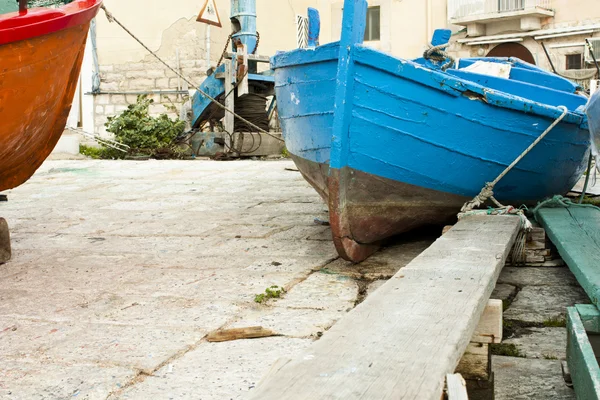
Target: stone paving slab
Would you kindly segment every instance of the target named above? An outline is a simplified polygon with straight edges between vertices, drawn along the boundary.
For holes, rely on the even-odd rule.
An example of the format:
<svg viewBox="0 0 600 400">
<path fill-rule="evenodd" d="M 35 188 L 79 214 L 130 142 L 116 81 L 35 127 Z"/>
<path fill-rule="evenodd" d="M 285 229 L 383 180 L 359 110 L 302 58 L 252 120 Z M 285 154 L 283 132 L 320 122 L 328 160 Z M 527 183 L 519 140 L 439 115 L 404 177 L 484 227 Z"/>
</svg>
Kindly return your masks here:
<svg viewBox="0 0 600 400">
<path fill-rule="evenodd" d="M 514 298 L 518 291 L 517 287 L 509 284 L 498 283 L 495 288 L 491 295 L 491 299 L 495 299 L 505 301 L 509 300 Z"/>
<path fill-rule="evenodd" d="M 566 320 L 566 308 L 579 304 L 587 304 L 591 302 L 582 288 L 575 286 L 525 286 L 518 294 L 508 309 L 504 312 L 504 318 L 510 320 L 515 320 L 528 323 L 535 323 L 539 324 L 552 319 Z"/>
<path fill-rule="evenodd" d="M 569 269 L 565 267 L 545 267 L 541 268 L 529 267 L 505 267 L 502 272 L 498 280 L 499 284 L 509 284 L 521 287 L 526 286 L 579 286 L 577 281 Z"/>
<path fill-rule="evenodd" d="M 495 377 L 495 400 L 576 400 L 575 392 L 571 388 L 567 387 L 562 377 L 561 362 L 553 360 L 544 360 L 497 356 L 492 356 L 492 366 Z"/>
<path fill-rule="evenodd" d="M 178 360 L 166 366 L 140 383 L 110 398 L 113 399 L 182 399 L 195 398 L 206 400 L 240 399 L 254 388 L 278 358 L 292 358 L 312 343 L 311 339 L 269 338 L 219 343 L 204 343 Z"/>
<path fill-rule="evenodd" d="M 504 344 L 514 344 L 526 358 L 547 359 L 558 359 L 562 360 L 566 359 L 567 331 L 565 328 L 556 327 L 554 328 L 528 328 L 524 329 L 519 332 L 519 337 L 502 340 Z"/>
<path fill-rule="evenodd" d="M 0 398 L 10 400 L 28 400 L 71 399 L 104 400 L 110 392 L 116 388 L 122 387 L 136 375 L 136 371 L 127 368 L 119 367 L 102 366 L 95 364 L 60 364 L 45 362 L 14 360 L 7 361 L 0 358 L 2 365 L 0 372 Z"/>
</svg>

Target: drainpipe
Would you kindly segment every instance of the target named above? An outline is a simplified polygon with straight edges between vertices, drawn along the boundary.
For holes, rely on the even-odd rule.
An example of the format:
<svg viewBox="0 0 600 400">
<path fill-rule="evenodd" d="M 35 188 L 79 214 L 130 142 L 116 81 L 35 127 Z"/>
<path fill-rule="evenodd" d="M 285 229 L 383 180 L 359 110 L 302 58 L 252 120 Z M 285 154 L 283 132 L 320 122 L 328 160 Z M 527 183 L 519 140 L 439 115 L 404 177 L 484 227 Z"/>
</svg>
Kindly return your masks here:
<svg viewBox="0 0 600 400">
<path fill-rule="evenodd" d="M 237 40 L 246 45 L 248 54 L 253 54 L 256 48 L 257 42 L 257 31 L 256 0 L 231 0 L 231 15 L 232 31 L 234 32 L 232 41 L 233 51 L 236 51 L 235 43 Z"/>
</svg>

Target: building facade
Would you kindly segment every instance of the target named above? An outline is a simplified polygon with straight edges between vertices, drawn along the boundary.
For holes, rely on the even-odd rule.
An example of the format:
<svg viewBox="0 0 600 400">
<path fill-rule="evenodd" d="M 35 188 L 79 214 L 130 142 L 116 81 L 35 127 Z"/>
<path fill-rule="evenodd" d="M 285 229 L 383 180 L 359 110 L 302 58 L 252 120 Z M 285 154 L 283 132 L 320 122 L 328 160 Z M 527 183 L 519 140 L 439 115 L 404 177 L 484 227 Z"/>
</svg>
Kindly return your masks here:
<svg viewBox="0 0 600 400">
<path fill-rule="evenodd" d="M 551 70 L 550 59 L 556 71 L 587 86 L 595 71 L 584 46 L 585 39 L 598 38 L 597 47 L 600 54 L 600 0 L 370 0 L 365 44 L 404 58 L 419 57 L 426 48 L 435 29 L 449 27 L 454 31 L 449 52 L 457 57 L 514 56 Z M 182 104 L 194 93 L 194 88 L 160 63 L 115 23 L 110 23 L 101 11 L 91 32 L 83 68 L 80 90 L 76 97 L 69 125 L 82 127 L 85 131 L 105 135 L 105 124 L 108 118 L 121 112 L 141 94 L 148 94 L 156 101 L 151 110 L 153 114 L 166 113 L 177 117 Z M 195 21 L 204 1 L 184 0 L 169 2 L 154 0 L 104 0 L 108 10 L 160 57 L 196 85 L 202 82 L 209 67 L 215 67 L 220 59 L 232 29 L 229 19 L 231 0 L 216 0 L 223 28 L 211 27 Z M 308 6 L 321 11 L 321 44 L 339 40 L 343 8 L 343 0 L 256 0 L 260 41 L 257 54 L 270 57 L 280 50 L 289 50 L 298 47 L 298 16 L 306 15 Z M 542 42 L 549 53 L 546 57 Z"/>
<path fill-rule="evenodd" d="M 448 0 L 448 15 L 450 23 L 463 29 L 454 37 L 451 52 L 458 57 L 471 57 L 514 56 L 577 81 L 584 87 L 588 87 L 590 81 L 597 73 L 591 56 L 585 45 L 587 39 L 594 44 L 600 59 L 600 1 L 580 0 Z"/>
<path fill-rule="evenodd" d="M 79 127 L 88 132 L 106 135 L 105 124 L 108 118 L 121 112 L 141 94 L 149 94 L 155 102 L 151 109 L 152 114 L 167 113 L 176 118 L 181 106 L 194 91 L 191 86 L 159 62 L 115 23 L 110 23 L 101 11 L 91 32 L 83 67 L 80 90 L 76 97 L 69 123 L 71 127 Z M 180 0 L 173 2 L 154 0 L 104 0 L 107 9 L 155 53 L 195 84 L 201 84 L 209 67 L 215 67 L 220 59 L 231 31 L 230 16 L 230 0 L 216 0 L 223 28 L 211 27 L 195 21 L 204 1 L 192 0 Z M 369 21 L 367 29 L 367 45 L 407 58 L 421 56 L 429 41 L 434 29 L 447 24 L 446 0 L 371 0 L 369 4 Z M 295 49 L 298 45 L 297 16 L 307 15 L 307 7 L 314 7 L 321 12 L 321 44 L 338 40 L 340 35 L 343 0 L 256 0 L 260 41 L 257 54 L 271 57 L 277 51 Z"/>
</svg>

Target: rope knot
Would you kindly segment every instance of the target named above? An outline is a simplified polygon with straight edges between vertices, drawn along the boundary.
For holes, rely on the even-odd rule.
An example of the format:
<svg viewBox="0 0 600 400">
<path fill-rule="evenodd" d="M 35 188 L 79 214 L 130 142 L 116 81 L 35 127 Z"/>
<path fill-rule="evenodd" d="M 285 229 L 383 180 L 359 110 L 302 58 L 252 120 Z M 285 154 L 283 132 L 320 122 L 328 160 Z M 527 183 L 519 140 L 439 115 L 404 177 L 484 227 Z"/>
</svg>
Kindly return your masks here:
<svg viewBox="0 0 600 400">
<path fill-rule="evenodd" d="M 104 11 L 107 18 L 110 23 L 112 23 L 114 22 L 114 18 L 112 14 L 112 13 L 109 12 L 103 4 L 101 7 L 101 9 Z"/>
<path fill-rule="evenodd" d="M 446 43 L 435 46 L 428 44 L 428 49 L 423 53 L 423 57 L 428 60 L 431 60 L 437 62 L 446 62 L 440 67 L 443 71 L 447 70 L 455 61 L 455 59 L 445 51 L 448 46 L 449 48 L 450 43 Z"/>
</svg>

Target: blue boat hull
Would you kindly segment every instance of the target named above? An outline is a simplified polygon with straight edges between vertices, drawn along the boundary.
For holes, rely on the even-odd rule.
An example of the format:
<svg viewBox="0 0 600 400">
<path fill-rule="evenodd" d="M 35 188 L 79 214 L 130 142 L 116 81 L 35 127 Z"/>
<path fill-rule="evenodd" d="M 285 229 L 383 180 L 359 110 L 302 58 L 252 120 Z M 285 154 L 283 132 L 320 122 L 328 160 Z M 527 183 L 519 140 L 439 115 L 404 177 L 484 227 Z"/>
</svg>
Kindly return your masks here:
<svg viewBox="0 0 600 400">
<path fill-rule="evenodd" d="M 360 261 L 367 256 L 386 238 L 426 224 L 441 224 L 453 220 L 464 202 L 478 194 L 483 186 L 494 179 L 561 115 L 556 106 L 566 104 L 570 111 L 568 116 L 497 185 L 494 192 L 498 200 L 512 205 L 533 204 L 549 196 L 568 193 L 583 173 L 590 142 L 585 118 L 575 110 L 586 102 L 581 96 L 548 88 L 535 89 L 526 84 L 516 84 L 511 95 L 499 95 L 496 90 L 482 87 L 482 82 L 465 83 L 464 77 L 431 71 L 415 63 L 395 58 L 358 45 L 351 49 L 353 64 L 345 90 L 350 92 L 342 102 L 336 102 L 340 87 L 339 44 L 331 44 L 312 50 L 300 50 L 279 55 L 273 60 L 279 113 L 287 147 L 304 176 L 329 203 L 334 239 L 341 255 L 353 261 Z M 520 98 L 528 93 L 547 99 L 546 105 Z M 473 75 L 472 81 L 486 78 Z"/>
</svg>

